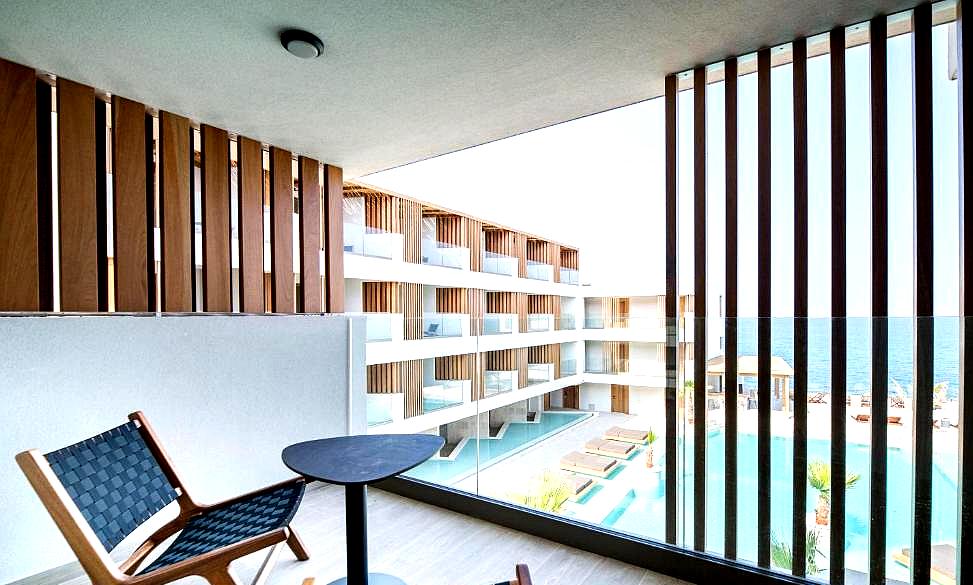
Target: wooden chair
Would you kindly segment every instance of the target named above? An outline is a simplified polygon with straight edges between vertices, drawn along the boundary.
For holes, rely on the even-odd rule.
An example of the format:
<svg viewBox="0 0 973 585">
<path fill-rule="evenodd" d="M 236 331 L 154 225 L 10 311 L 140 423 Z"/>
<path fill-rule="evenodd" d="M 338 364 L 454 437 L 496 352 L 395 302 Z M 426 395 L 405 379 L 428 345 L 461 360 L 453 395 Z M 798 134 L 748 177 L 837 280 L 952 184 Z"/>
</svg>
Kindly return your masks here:
<svg viewBox="0 0 973 585">
<path fill-rule="evenodd" d="M 33 449 L 19 454 L 15 458 L 94 585 L 158 585 L 193 575 L 203 577 L 213 585 L 237 585 L 229 564 L 234 560 L 263 549 L 271 548 L 253 583 L 262 585 L 285 542 L 300 561 L 309 559 L 307 552 L 290 524 L 304 494 L 305 480 L 296 478 L 213 505 L 198 504 L 185 490 L 171 462 L 142 412 L 130 414 L 129 422 L 84 441 L 44 455 Z M 155 531 L 118 566 L 108 553 L 152 516 L 174 501 L 179 507 L 178 517 Z M 177 533 L 175 541 L 150 563 L 144 562 L 162 543 Z"/>
</svg>

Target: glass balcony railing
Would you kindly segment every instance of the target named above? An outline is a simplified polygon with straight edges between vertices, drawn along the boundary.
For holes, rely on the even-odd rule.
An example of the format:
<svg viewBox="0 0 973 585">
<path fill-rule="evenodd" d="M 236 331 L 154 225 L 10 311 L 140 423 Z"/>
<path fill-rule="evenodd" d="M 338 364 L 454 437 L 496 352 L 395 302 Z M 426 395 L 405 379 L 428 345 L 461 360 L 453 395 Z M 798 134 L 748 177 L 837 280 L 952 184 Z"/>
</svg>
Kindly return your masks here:
<svg viewBox="0 0 973 585">
<path fill-rule="evenodd" d="M 430 239 L 423 239 L 421 242 L 422 258 L 422 264 L 436 266 L 465 270 L 469 270 L 470 264 L 470 249 L 462 246 Z"/>
<path fill-rule="evenodd" d="M 487 273 L 512 276 L 515 277 L 519 275 L 519 258 L 499 253 L 485 251 L 482 257 L 482 271 Z"/>
<path fill-rule="evenodd" d="M 422 401 L 423 413 L 429 413 L 459 405 L 464 403 L 469 385 L 469 381 L 453 380 L 435 380 L 433 384 L 428 386 L 424 386 L 422 390 Z"/>
<path fill-rule="evenodd" d="M 553 314 L 529 314 L 527 322 L 527 332 L 537 332 L 552 331 L 554 328 L 555 319 Z"/>
<path fill-rule="evenodd" d="M 629 372 L 630 359 L 620 359 L 611 360 L 603 359 L 588 360 L 585 365 L 585 371 L 588 373 L 603 374 L 616 374 Z"/>
<path fill-rule="evenodd" d="M 576 329 L 576 318 L 572 315 L 563 315 L 559 317 L 557 322 L 559 330 L 572 330 Z"/>
<path fill-rule="evenodd" d="M 517 333 L 518 329 L 518 316 L 515 314 L 493 313 L 488 313 L 484 315 L 483 324 L 483 335 L 489 335 Z"/>
<path fill-rule="evenodd" d="M 469 334 L 469 315 L 464 314 L 444 313 L 426 313 L 423 318 L 423 338 L 452 337 L 461 337 Z"/>
<path fill-rule="evenodd" d="M 604 318 L 600 317 L 585 317 L 585 329 L 605 329 L 605 322 Z"/>
<path fill-rule="evenodd" d="M 564 284 L 577 285 L 579 282 L 579 274 L 577 269 L 568 268 L 560 267 L 559 277 L 560 283 Z"/>
<path fill-rule="evenodd" d="M 549 382 L 554 379 L 554 364 L 546 363 L 541 363 L 539 364 L 528 364 L 528 385 L 532 385 L 542 383 Z"/>
<path fill-rule="evenodd" d="M 385 341 L 389 341 L 393 340 L 392 329 L 393 318 L 391 313 L 366 313 L 366 341 L 370 342 Z"/>
<path fill-rule="evenodd" d="M 396 396 L 402 396 L 400 395 L 385 393 L 368 393 L 366 396 L 366 408 L 367 426 L 372 427 L 390 423 L 394 420 L 393 409 L 396 402 Z"/>
<path fill-rule="evenodd" d="M 527 260 L 527 278 L 535 280 L 548 281 L 553 281 L 553 265 L 537 261 Z"/>
<path fill-rule="evenodd" d="M 403 246 L 403 239 L 402 234 L 384 231 L 378 228 L 352 223 L 344 222 L 344 251 L 350 253 L 358 255 L 388 259 L 401 258 Z"/>
<path fill-rule="evenodd" d="M 560 362 L 560 373 L 561 377 L 573 376 L 577 374 L 577 363 L 576 359 L 565 359 Z"/>
<path fill-rule="evenodd" d="M 486 370 L 484 378 L 484 396 L 490 396 L 511 391 L 518 388 L 518 370 L 505 371 L 501 370 L 496 371 L 492 370 Z"/>
</svg>

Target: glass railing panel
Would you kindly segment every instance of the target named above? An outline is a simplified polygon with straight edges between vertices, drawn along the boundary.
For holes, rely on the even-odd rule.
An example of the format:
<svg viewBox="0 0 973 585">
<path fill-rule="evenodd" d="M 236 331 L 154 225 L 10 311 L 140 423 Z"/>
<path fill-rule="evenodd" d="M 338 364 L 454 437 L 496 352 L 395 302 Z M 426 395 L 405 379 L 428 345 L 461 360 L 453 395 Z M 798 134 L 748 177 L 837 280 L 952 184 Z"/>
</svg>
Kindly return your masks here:
<svg viewBox="0 0 973 585">
<path fill-rule="evenodd" d="M 373 427 L 390 423 L 395 419 L 394 413 L 396 404 L 401 407 L 401 394 L 384 394 L 368 393 L 366 396 L 366 405 L 367 423 L 369 427 Z"/>
<path fill-rule="evenodd" d="M 385 313 L 366 313 L 366 341 L 370 342 L 385 341 L 390 341 L 393 339 L 392 328 L 393 319 L 391 314 Z"/>
<path fill-rule="evenodd" d="M 630 364 L 628 359 L 620 358 L 615 359 L 587 359 L 585 365 L 585 371 L 589 373 L 602 374 L 617 374 L 629 372 Z"/>
<path fill-rule="evenodd" d="M 565 359 L 560 361 L 560 371 L 561 377 L 565 377 L 570 376 L 577 374 L 577 359 Z"/>
<path fill-rule="evenodd" d="M 543 383 L 552 381 L 554 378 L 554 364 L 544 363 L 539 364 L 528 364 L 528 385 Z"/>
<path fill-rule="evenodd" d="M 345 222 L 343 239 L 345 252 L 363 256 L 391 259 L 401 259 L 403 247 L 403 238 L 402 234 L 386 231 L 381 229 L 354 223 Z"/>
<path fill-rule="evenodd" d="M 518 370 L 512 370 L 508 371 L 502 370 L 486 370 L 484 378 L 484 396 L 491 396 L 517 389 L 518 385 Z"/>
<path fill-rule="evenodd" d="M 484 315 L 483 324 L 483 334 L 487 335 L 506 334 L 517 333 L 518 329 L 518 316 L 514 314 L 488 313 Z"/>
<path fill-rule="evenodd" d="M 423 338 L 452 337 L 461 337 L 469 334 L 470 319 L 468 315 L 464 314 L 436 313 L 427 313 L 423 319 Z"/>
<path fill-rule="evenodd" d="M 422 409 L 423 413 L 429 413 L 459 405 L 464 403 L 468 392 L 469 382 L 454 380 L 434 380 L 433 384 L 423 387 L 422 392 Z"/>
<path fill-rule="evenodd" d="M 553 266 L 546 263 L 529 260 L 527 262 L 527 278 L 536 280 L 547 281 L 553 281 Z"/>
<path fill-rule="evenodd" d="M 482 272 L 517 277 L 519 272 L 519 258 L 498 253 L 486 251 L 482 257 Z"/>
<path fill-rule="evenodd" d="M 586 329 L 601 329 L 605 328 L 605 320 L 600 317 L 586 317 L 584 322 Z"/>
<path fill-rule="evenodd" d="M 559 270 L 559 281 L 563 284 L 577 285 L 579 282 L 579 275 L 578 270 L 574 269 L 561 267 Z"/>
<path fill-rule="evenodd" d="M 557 326 L 559 330 L 572 330 L 576 329 L 576 318 L 572 315 L 562 315 L 557 318 Z"/>
<path fill-rule="evenodd" d="M 529 314 L 528 317 L 527 328 L 528 332 L 537 332 L 552 331 L 554 328 L 554 315 L 550 314 Z"/>
<path fill-rule="evenodd" d="M 460 246 L 454 244 L 428 239 L 421 240 L 422 259 L 422 263 L 428 265 L 444 267 L 456 269 L 469 270 L 470 266 L 470 249 L 466 247 Z"/>
</svg>

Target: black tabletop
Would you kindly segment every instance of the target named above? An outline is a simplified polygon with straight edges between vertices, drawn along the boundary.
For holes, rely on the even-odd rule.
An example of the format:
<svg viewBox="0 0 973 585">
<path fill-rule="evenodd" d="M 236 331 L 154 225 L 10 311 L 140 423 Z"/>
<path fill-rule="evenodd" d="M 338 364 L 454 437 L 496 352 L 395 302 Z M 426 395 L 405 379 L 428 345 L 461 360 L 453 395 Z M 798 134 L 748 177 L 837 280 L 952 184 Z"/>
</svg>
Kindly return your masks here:
<svg viewBox="0 0 973 585">
<path fill-rule="evenodd" d="M 397 475 L 418 465 L 433 456 L 444 444 L 444 439 L 440 436 L 424 434 L 412 434 L 390 435 L 366 435 L 346 436 L 308 441 L 286 447 L 282 453 L 282 460 L 287 467 L 305 477 L 335 484 L 367 484 Z"/>
</svg>

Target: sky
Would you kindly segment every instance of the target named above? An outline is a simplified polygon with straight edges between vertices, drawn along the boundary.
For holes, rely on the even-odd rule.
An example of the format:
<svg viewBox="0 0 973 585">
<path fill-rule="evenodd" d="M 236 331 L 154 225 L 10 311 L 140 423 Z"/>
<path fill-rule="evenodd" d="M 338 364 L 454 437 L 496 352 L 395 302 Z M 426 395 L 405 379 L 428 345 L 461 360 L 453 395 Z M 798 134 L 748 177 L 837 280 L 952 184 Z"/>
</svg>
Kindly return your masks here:
<svg viewBox="0 0 973 585">
<path fill-rule="evenodd" d="M 364 177 L 366 182 L 580 248 L 581 281 L 620 295 L 664 295 L 665 270 L 664 175 L 664 103 L 658 98 Z M 900 316 L 913 314 L 913 184 L 911 34 L 888 39 L 889 263 L 890 314 Z M 938 315 L 956 315 L 958 305 L 958 244 L 957 83 L 948 76 L 948 26 L 941 25 L 933 33 L 935 265 L 934 309 Z M 847 241 L 848 315 L 870 315 L 870 166 L 869 47 L 865 45 L 846 50 L 847 198 Z M 827 55 L 808 60 L 809 263 L 810 313 L 815 318 L 830 315 L 830 61 Z M 792 67 L 787 65 L 772 69 L 772 315 L 793 315 L 793 182 Z M 740 316 L 755 316 L 757 296 L 756 189 L 756 74 L 738 80 L 738 261 Z M 707 289 L 711 314 L 717 314 L 724 289 L 724 162 L 723 82 L 707 86 Z M 678 102 L 678 153 L 680 293 L 693 290 L 693 91 L 683 91 Z"/>
</svg>

